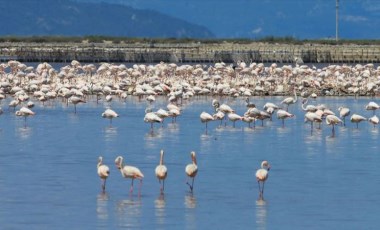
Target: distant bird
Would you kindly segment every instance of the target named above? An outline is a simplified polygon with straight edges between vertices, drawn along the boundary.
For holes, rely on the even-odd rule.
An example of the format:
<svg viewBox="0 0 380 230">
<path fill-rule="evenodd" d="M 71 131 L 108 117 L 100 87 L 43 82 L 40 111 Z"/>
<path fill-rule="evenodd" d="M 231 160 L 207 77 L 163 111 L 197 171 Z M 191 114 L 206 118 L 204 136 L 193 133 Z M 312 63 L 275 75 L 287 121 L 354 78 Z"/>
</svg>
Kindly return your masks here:
<svg viewBox="0 0 380 230">
<path fill-rule="evenodd" d="M 353 114 L 350 119 L 350 120 L 352 123 L 356 123 L 357 128 L 358 128 L 358 124 L 363 121 L 365 121 L 368 119 L 362 116 L 357 114 Z"/>
<path fill-rule="evenodd" d="M 219 109 L 220 104 L 218 100 L 217 99 L 213 99 L 212 101 L 212 105 L 215 110 L 215 113 L 218 107 Z"/>
<path fill-rule="evenodd" d="M 213 114 L 214 121 L 215 120 L 220 120 L 220 125 L 222 125 L 222 122 L 225 116 L 225 114 L 223 112 L 219 111 L 217 113 Z"/>
<path fill-rule="evenodd" d="M 314 112 L 318 110 L 318 108 L 314 105 L 307 105 L 306 107 L 304 106 L 308 103 L 308 99 L 304 99 L 302 102 L 302 105 L 301 106 L 304 111 L 310 112 Z"/>
<path fill-rule="evenodd" d="M 149 103 L 153 103 L 155 100 L 155 96 L 153 95 L 149 95 L 146 99 Z"/>
<path fill-rule="evenodd" d="M 29 108 L 33 108 L 34 107 L 34 103 L 32 101 L 28 101 L 27 104 L 28 109 Z"/>
<path fill-rule="evenodd" d="M 97 170 L 98 176 L 100 177 L 102 184 L 101 183 L 102 191 L 105 192 L 106 182 L 107 179 L 110 174 L 110 171 L 108 166 L 103 164 L 103 157 L 101 156 L 100 155 L 98 159 Z"/>
<path fill-rule="evenodd" d="M 74 113 L 76 113 L 76 105 L 80 103 L 85 103 L 87 102 L 83 99 L 76 96 L 72 96 L 69 98 L 69 102 L 71 102 L 74 106 Z"/>
<path fill-rule="evenodd" d="M 161 124 L 162 124 L 163 127 L 164 120 L 165 118 L 170 116 L 168 112 L 168 111 L 165 110 L 160 108 L 159 110 L 154 113 L 159 116 L 162 120 Z"/>
<path fill-rule="evenodd" d="M 288 109 L 289 105 L 294 104 L 296 103 L 298 99 L 297 96 L 296 90 L 294 88 L 294 93 L 295 97 L 289 97 L 285 98 L 282 102 L 281 100 L 281 104 L 285 104 L 287 107 L 286 106 L 286 111 L 288 111 Z"/>
<path fill-rule="evenodd" d="M 373 127 L 377 127 L 376 126 L 379 122 L 379 118 L 375 115 L 371 117 L 371 119 L 370 117 L 368 121 L 375 126 Z"/>
<path fill-rule="evenodd" d="M 349 108 L 343 107 L 339 107 L 338 110 L 340 115 L 340 119 L 341 117 L 343 120 L 343 124 L 345 127 L 345 117 L 349 115 L 350 113 L 350 112 Z"/>
<path fill-rule="evenodd" d="M 113 98 L 111 95 L 107 95 L 105 99 L 107 103 L 108 102 L 111 102 Z"/>
<path fill-rule="evenodd" d="M 113 110 L 111 109 L 106 109 L 102 114 L 101 116 L 104 118 L 110 119 L 110 125 L 112 125 L 112 119 L 120 116 Z"/>
<path fill-rule="evenodd" d="M 234 112 L 232 112 L 228 114 L 228 116 L 229 120 L 233 122 L 233 128 L 235 128 L 235 122 L 241 120 L 242 120 L 242 116 L 239 115 Z"/>
<path fill-rule="evenodd" d="M 367 110 L 372 110 L 374 115 L 375 113 L 375 111 L 380 108 L 380 106 L 376 103 L 371 101 L 371 102 L 368 103 L 365 108 Z"/>
<path fill-rule="evenodd" d="M 249 108 L 254 108 L 257 106 L 253 103 L 251 103 L 249 97 L 246 97 L 246 101 L 245 99 L 246 103 L 246 107 Z"/>
<path fill-rule="evenodd" d="M 265 182 L 267 179 L 269 175 L 268 173 L 270 169 L 270 164 L 268 163 L 269 162 L 265 160 L 261 162 L 261 168 L 256 171 L 256 178 L 258 183 L 259 189 L 259 199 L 262 200 L 263 200 L 264 186 Z"/>
<path fill-rule="evenodd" d="M 331 125 L 332 127 L 332 137 L 336 136 L 335 135 L 335 125 L 338 125 L 339 123 L 343 123 L 343 121 L 341 119 L 334 115 L 327 115 L 326 118 L 326 123 L 327 125 Z"/>
<path fill-rule="evenodd" d="M 21 109 L 15 112 L 15 115 L 18 116 L 23 116 L 24 118 L 24 125 L 26 128 L 26 120 L 28 116 L 32 116 L 36 114 L 33 111 L 26 107 L 22 107 Z"/>
<path fill-rule="evenodd" d="M 314 112 L 307 112 L 304 117 L 306 118 L 304 120 L 306 124 L 306 122 L 310 122 L 311 126 L 311 134 L 313 131 L 313 126 L 314 122 L 322 123 L 320 122 L 322 122 L 322 117 Z"/>
<path fill-rule="evenodd" d="M 284 120 L 288 118 L 294 117 L 294 115 L 284 110 L 281 109 L 277 111 L 277 118 L 282 120 L 282 127 L 284 127 Z"/>
<path fill-rule="evenodd" d="M 164 183 L 167 176 L 167 168 L 164 164 L 163 157 L 164 159 L 164 152 L 162 149 L 160 152 L 160 160 L 159 164 L 155 169 L 155 174 L 159 181 L 160 185 L 162 180 L 162 185 L 160 189 L 161 193 L 163 193 L 164 189 Z"/>
<path fill-rule="evenodd" d="M 202 112 L 200 115 L 200 119 L 202 123 L 205 123 L 206 127 L 206 131 L 205 131 L 207 135 L 208 129 L 208 125 L 207 125 L 209 121 L 213 121 L 214 119 L 214 117 L 210 114 L 206 112 Z"/>
<path fill-rule="evenodd" d="M 130 190 L 130 193 L 134 192 L 133 191 L 133 185 L 134 179 L 136 179 L 140 180 L 140 182 L 139 195 L 141 192 L 142 180 L 144 177 L 144 176 L 140 170 L 136 167 L 132 166 L 124 165 L 122 156 L 118 156 L 115 160 L 116 167 L 119 169 L 123 177 L 127 179 L 129 178 L 132 179 Z"/>
<path fill-rule="evenodd" d="M 192 163 L 191 163 L 186 166 L 185 171 L 188 177 L 192 178 L 192 182 L 191 184 L 188 182 L 185 184 L 189 185 L 191 192 L 193 192 L 194 181 L 196 174 L 197 176 L 198 169 L 197 165 L 196 156 L 194 151 L 191 152 Z"/>
<path fill-rule="evenodd" d="M 156 113 L 152 112 L 147 112 L 149 113 L 146 113 L 144 118 L 144 122 L 152 124 L 151 125 L 151 131 L 153 134 L 153 123 L 160 123 L 164 120 L 163 119 L 159 117 Z"/>
<path fill-rule="evenodd" d="M 21 102 L 17 99 L 15 99 L 11 101 L 10 100 L 9 107 L 13 107 L 13 111 L 15 111 L 15 109 L 20 103 Z"/>
</svg>

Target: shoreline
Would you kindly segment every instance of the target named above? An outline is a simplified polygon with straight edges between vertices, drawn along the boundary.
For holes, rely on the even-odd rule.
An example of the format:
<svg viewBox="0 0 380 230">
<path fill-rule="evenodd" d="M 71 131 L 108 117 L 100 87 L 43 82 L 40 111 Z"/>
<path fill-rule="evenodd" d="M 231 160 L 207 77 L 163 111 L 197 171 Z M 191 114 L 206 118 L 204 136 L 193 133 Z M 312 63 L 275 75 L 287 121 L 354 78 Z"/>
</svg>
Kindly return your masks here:
<svg viewBox="0 0 380 230">
<path fill-rule="evenodd" d="M 267 63 L 343 63 L 349 64 L 358 63 L 380 63 L 380 45 L 362 45 L 352 44 L 332 45 L 312 43 L 298 44 L 269 43 L 257 42 L 238 44 L 229 42 L 215 43 L 203 43 L 199 42 L 185 43 L 158 43 L 140 42 L 125 44 L 126 43 L 115 44 L 111 42 L 95 43 L 24 43 L 4 42 L 0 44 L 0 61 L 5 62 L 11 60 L 15 60 L 23 62 L 71 62 L 73 59 L 81 62 L 90 62 L 97 63 L 101 62 L 154 63 L 164 62 L 171 63 L 215 63 L 219 62 L 230 63 L 234 63 L 241 61 L 248 63 L 256 62 Z"/>
</svg>

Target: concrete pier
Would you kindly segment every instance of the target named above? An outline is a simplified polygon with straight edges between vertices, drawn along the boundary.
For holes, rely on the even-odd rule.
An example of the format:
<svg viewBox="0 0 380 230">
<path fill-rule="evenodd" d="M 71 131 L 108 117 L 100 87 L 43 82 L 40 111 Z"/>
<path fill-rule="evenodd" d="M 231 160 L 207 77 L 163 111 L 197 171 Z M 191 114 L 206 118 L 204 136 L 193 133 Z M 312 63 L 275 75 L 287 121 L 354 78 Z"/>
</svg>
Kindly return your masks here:
<svg viewBox="0 0 380 230">
<path fill-rule="evenodd" d="M 15 60 L 26 62 L 69 62 L 72 60 L 77 60 L 81 62 L 119 62 L 142 63 L 172 62 L 175 63 L 212 63 L 219 62 L 232 63 L 241 60 L 247 62 L 282 63 L 380 63 L 380 45 L 358 45 L 354 44 L 334 45 L 308 44 L 297 45 L 293 44 L 278 44 L 254 42 L 245 44 L 238 44 L 226 42 L 220 43 L 186 43 L 182 44 L 176 43 L 150 43 L 116 44 L 104 42 L 105 43 L 0 43 L 0 61 Z"/>
</svg>

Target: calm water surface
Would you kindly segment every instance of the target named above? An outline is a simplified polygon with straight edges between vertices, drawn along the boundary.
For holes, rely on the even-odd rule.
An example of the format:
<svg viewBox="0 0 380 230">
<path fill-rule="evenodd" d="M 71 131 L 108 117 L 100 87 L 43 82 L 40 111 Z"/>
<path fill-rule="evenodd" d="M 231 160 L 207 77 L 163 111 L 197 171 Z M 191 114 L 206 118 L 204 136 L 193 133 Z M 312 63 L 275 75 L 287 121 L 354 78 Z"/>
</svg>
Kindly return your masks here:
<svg viewBox="0 0 380 230">
<path fill-rule="evenodd" d="M 285 121 L 285 129 L 277 119 L 265 121 L 263 127 L 258 123 L 255 129 L 249 129 L 245 123 L 236 123 L 236 129 L 229 123 L 220 127 L 219 122 L 209 123 L 209 134 L 205 136 L 205 127 L 198 118 L 202 111 L 212 112 L 211 97 L 194 98 L 184 102 L 182 114 L 175 124 L 167 120 L 162 127 L 156 123 L 154 133 L 150 135 L 150 125 L 143 122 L 144 111 L 148 103 L 131 96 L 124 102 L 114 98 L 110 106 L 121 115 L 111 126 L 101 115 L 108 104 L 96 104 L 93 99 L 78 106 L 76 115 L 72 105 L 67 106 L 59 100 L 49 102 L 44 106 L 35 100 L 35 116 L 27 119 L 26 129 L 23 118 L 15 116 L 13 111 L 8 111 L 7 106 L 11 98 L 9 97 L 1 103 L 5 114 L 0 116 L 0 219 L 1 229 L 232 229 L 377 229 L 380 223 L 380 178 L 379 127 L 374 128 L 367 122 L 359 123 L 359 129 L 348 121 L 347 127 L 337 126 L 336 137 L 330 137 L 332 129 L 323 123 L 321 130 L 315 129 L 311 136 L 309 124 L 303 122 L 304 113 L 300 103 L 290 106 L 290 111 L 297 117 Z M 123 156 L 126 164 L 135 165 L 145 174 L 141 198 L 137 194 L 137 187 L 133 195 L 129 194 L 130 180 L 123 179 L 113 162 L 118 155 Z M 323 103 L 336 113 L 339 106 L 344 105 L 351 109 L 351 114 L 356 113 L 369 117 L 373 114 L 363 109 L 370 100 L 378 102 L 378 98 L 319 98 L 311 104 Z M 265 188 L 264 201 L 258 201 L 258 187 L 254 175 L 263 159 L 269 160 L 272 167 Z M 160 195 L 159 184 L 154 174 L 154 170 L 159 161 L 159 149 L 165 149 L 165 162 L 169 171 L 165 186 L 165 195 Z M 195 181 L 194 194 L 189 193 L 184 168 L 191 161 L 190 153 L 193 149 L 197 154 L 199 171 Z M 96 169 L 98 155 L 104 156 L 104 163 L 110 167 L 111 174 L 107 182 L 106 193 L 102 193 Z M 220 101 L 228 103 L 241 115 L 246 111 L 244 98 L 219 98 Z M 279 104 L 283 97 L 251 97 L 252 101 L 260 108 L 268 101 Z M 155 109 L 166 108 L 167 100 L 163 97 L 157 99 L 154 105 Z"/>
</svg>

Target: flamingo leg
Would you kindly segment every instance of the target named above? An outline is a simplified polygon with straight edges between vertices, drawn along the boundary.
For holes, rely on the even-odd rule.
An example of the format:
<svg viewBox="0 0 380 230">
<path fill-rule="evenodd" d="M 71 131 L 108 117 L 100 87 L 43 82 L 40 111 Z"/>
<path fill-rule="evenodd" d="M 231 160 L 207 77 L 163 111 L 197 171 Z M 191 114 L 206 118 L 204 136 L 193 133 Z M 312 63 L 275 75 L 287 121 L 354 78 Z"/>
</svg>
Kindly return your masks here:
<svg viewBox="0 0 380 230">
<path fill-rule="evenodd" d="M 258 180 L 259 194 L 259 199 L 263 198 L 262 197 L 262 193 L 260 181 Z"/>
<path fill-rule="evenodd" d="M 131 182 L 130 193 L 133 193 L 133 184 L 134 180 L 133 178 Z"/>
</svg>

